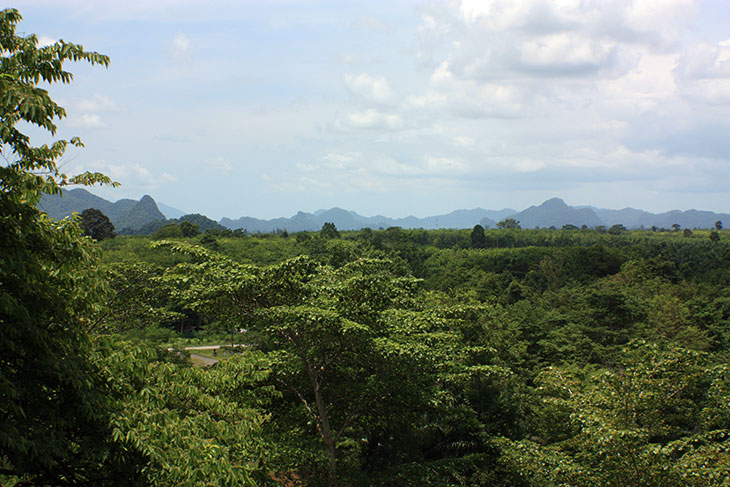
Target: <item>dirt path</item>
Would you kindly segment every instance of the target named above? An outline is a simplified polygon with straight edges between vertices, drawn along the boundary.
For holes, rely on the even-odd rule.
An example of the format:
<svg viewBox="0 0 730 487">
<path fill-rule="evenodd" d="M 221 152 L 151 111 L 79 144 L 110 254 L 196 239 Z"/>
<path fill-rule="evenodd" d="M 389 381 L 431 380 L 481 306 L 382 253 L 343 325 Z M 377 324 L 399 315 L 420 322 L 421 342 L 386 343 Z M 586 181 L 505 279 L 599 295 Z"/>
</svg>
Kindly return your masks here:
<svg viewBox="0 0 730 487">
<path fill-rule="evenodd" d="M 194 365 L 199 366 L 210 366 L 218 362 L 219 359 L 212 358 L 200 355 L 194 353 L 190 353 L 190 358 Z M 216 350 L 222 347 L 228 347 L 232 345 L 226 344 L 218 345 L 192 346 L 184 347 L 184 350 L 190 351 L 199 350 Z M 233 347 L 240 347 L 245 346 L 242 344 L 234 344 Z M 175 349 L 171 347 L 166 350 L 172 351 Z"/>
<path fill-rule="evenodd" d="M 229 344 L 221 344 L 217 345 L 194 346 L 184 347 L 184 350 L 209 350 L 218 349 L 222 347 L 227 347 L 232 346 Z M 240 347 L 244 346 L 244 344 L 234 344 L 233 347 Z M 171 346 L 168 350 L 169 351 L 175 350 Z"/>
<path fill-rule="evenodd" d="M 190 358 L 194 365 L 206 366 L 210 366 L 218 362 L 219 360 L 195 354 L 190 354 Z"/>
</svg>

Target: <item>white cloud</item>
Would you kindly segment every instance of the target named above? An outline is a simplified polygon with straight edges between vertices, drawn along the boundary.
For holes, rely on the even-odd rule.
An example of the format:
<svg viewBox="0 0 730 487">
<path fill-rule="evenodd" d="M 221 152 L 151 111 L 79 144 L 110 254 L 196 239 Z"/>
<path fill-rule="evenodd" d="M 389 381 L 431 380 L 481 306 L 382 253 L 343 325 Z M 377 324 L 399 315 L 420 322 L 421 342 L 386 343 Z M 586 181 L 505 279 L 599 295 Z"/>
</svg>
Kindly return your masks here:
<svg viewBox="0 0 730 487">
<path fill-rule="evenodd" d="M 177 182 L 177 178 L 173 175 L 167 172 L 163 172 L 159 177 L 159 181 L 162 183 L 173 183 Z"/>
<path fill-rule="evenodd" d="M 318 162 L 310 163 L 298 163 L 294 166 L 301 171 L 307 172 L 324 171 L 329 172 L 336 171 L 340 171 L 353 168 L 356 160 L 356 156 L 336 153 L 328 153 L 321 157 Z"/>
<path fill-rule="evenodd" d="M 467 147 L 472 146 L 474 145 L 475 141 L 476 140 L 472 137 L 461 135 L 459 136 L 454 136 L 453 138 L 454 142 L 458 145 Z"/>
<path fill-rule="evenodd" d="M 38 38 L 37 46 L 42 47 L 49 46 L 57 42 L 59 40 L 45 35 L 39 35 Z"/>
<path fill-rule="evenodd" d="M 92 129 L 101 128 L 107 128 L 108 124 L 102 119 L 102 114 L 112 112 L 117 112 L 121 110 L 115 100 L 108 96 L 96 93 L 91 98 L 74 98 L 67 100 L 59 99 L 59 104 L 65 107 L 69 116 L 68 125 L 74 128 L 88 128 Z"/>
<path fill-rule="evenodd" d="M 352 26 L 357 28 L 369 30 L 376 32 L 387 32 L 389 28 L 388 24 L 381 19 L 377 17 L 370 15 L 364 15 L 359 17 L 352 22 Z"/>
<path fill-rule="evenodd" d="M 454 150 L 490 161 L 470 168 L 510 167 L 516 171 L 537 172 L 577 162 L 570 152 L 590 144 L 603 156 L 593 159 L 593 164 L 613 164 L 604 157 L 617 147 L 630 146 L 653 156 L 656 144 L 668 144 L 684 153 L 699 149 L 702 144 L 679 144 L 657 134 L 652 124 L 659 119 L 666 133 L 683 134 L 699 133 L 702 128 L 712 124 L 712 120 L 730 101 L 730 40 L 714 44 L 698 44 L 689 24 L 699 5 L 694 0 L 605 0 L 599 3 L 574 0 L 465 0 L 447 3 L 434 3 L 422 10 L 417 49 L 422 66 L 432 73 L 425 90 L 408 94 L 398 110 L 390 110 L 408 120 L 410 128 L 436 132 L 433 120 L 437 120 Z M 462 144 L 455 137 L 469 136 L 480 143 Z M 714 131 L 703 140 L 717 145 Z M 703 149 L 699 156 L 719 152 Z M 714 110 L 708 113 L 698 102 Z M 430 148 L 440 148 L 435 139 Z M 486 137 L 473 137 L 481 131 Z"/>
<path fill-rule="evenodd" d="M 385 78 L 381 76 L 372 76 L 368 74 L 363 74 L 355 75 L 348 73 L 343 76 L 347 88 L 351 93 L 367 102 L 378 104 L 388 104 L 394 101 L 396 97 Z"/>
<path fill-rule="evenodd" d="M 352 128 L 375 129 L 380 129 L 395 130 L 400 129 L 404 126 L 402 117 L 396 114 L 383 112 L 373 109 L 368 109 L 361 112 L 354 112 L 347 115 L 344 121 L 337 124 Z"/>
<path fill-rule="evenodd" d="M 220 172 L 226 174 L 232 171 L 233 167 L 231 163 L 225 158 L 218 156 L 220 157 L 209 158 L 204 161 L 205 166 L 215 171 Z"/>
<path fill-rule="evenodd" d="M 447 112 L 460 117 L 473 118 L 489 117 L 508 118 L 520 116 L 523 110 L 523 103 L 525 95 L 521 93 L 518 87 L 512 85 L 488 82 L 480 82 L 456 77 L 451 70 L 449 63 L 445 60 L 434 72 L 430 81 L 429 87 L 425 94 L 412 96 L 408 100 L 408 104 L 411 108 Z"/>
<path fill-rule="evenodd" d="M 179 32 L 172 39 L 169 52 L 173 59 L 179 61 L 186 61 L 192 59 L 193 49 L 191 40 L 183 33 Z"/>
<path fill-rule="evenodd" d="M 100 172 L 108 176 L 114 181 L 121 183 L 125 187 L 140 187 L 146 190 L 167 184 L 171 184 L 177 182 L 177 178 L 168 172 L 164 171 L 160 173 L 156 173 L 138 163 L 118 164 L 113 164 L 103 160 L 97 160 L 84 165 L 76 165 L 68 171 L 71 173 L 80 173 L 86 171 Z"/>
<path fill-rule="evenodd" d="M 725 105 L 730 104 L 730 41 L 724 41 L 716 44 L 700 43 L 691 46 L 684 51 L 678 61 L 677 66 L 674 71 L 675 79 L 684 97 L 709 105 Z"/>
<path fill-rule="evenodd" d="M 68 126 L 74 128 L 85 128 L 90 129 L 105 128 L 106 124 L 102 121 L 100 115 L 93 113 L 81 113 L 81 114 L 69 116 L 68 121 Z"/>
<path fill-rule="evenodd" d="M 533 70 L 537 73 L 544 72 L 549 75 L 580 75 L 594 73 L 605 67 L 611 67 L 618 53 L 617 43 L 609 43 L 592 40 L 578 34 L 562 32 L 557 34 L 543 36 L 524 41 L 520 47 L 520 64 L 517 69 Z"/>
<path fill-rule="evenodd" d="M 436 173 L 445 172 L 462 171 L 466 168 L 462 162 L 455 158 L 449 157 L 439 157 L 427 156 L 425 159 L 425 167 L 430 172 L 438 172 Z"/>
<path fill-rule="evenodd" d="M 85 98 L 72 100 L 69 108 L 73 110 L 77 110 L 85 112 L 93 112 L 116 111 L 121 109 L 115 100 L 108 96 L 96 93 L 90 98 Z"/>
<path fill-rule="evenodd" d="M 329 153 L 322 157 L 323 161 L 324 167 L 331 169 L 339 169 L 344 168 L 348 166 L 354 161 L 354 157 L 350 155 L 334 153 Z"/>
<path fill-rule="evenodd" d="M 420 29 L 422 52 L 435 68 L 447 60 L 454 75 L 460 78 L 478 80 L 508 80 L 513 83 L 538 76 L 584 79 L 598 76 L 618 78 L 634 68 L 646 49 L 663 52 L 676 46 L 681 37 L 680 20 L 694 12 L 693 2 L 686 0 L 607 0 L 601 3 L 589 2 L 529 0 L 517 2 L 509 0 L 463 0 L 457 8 L 434 7 L 425 12 Z"/>
<path fill-rule="evenodd" d="M 576 0 L 523 0 L 516 2 L 512 0 L 463 0 L 460 5 L 460 12 L 464 21 L 492 31 L 517 32 L 521 31 L 530 34 L 552 34 L 558 32 L 582 32 L 592 39 L 607 38 L 624 42 L 650 43 L 658 47 L 665 47 L 675 44 L 681 39 L 683 25 L 677 20 L 690 18 L 696 10 L 697 1 L 691 0 L 604 0 L 600 2 L 588 2 Z"/>
</svg>

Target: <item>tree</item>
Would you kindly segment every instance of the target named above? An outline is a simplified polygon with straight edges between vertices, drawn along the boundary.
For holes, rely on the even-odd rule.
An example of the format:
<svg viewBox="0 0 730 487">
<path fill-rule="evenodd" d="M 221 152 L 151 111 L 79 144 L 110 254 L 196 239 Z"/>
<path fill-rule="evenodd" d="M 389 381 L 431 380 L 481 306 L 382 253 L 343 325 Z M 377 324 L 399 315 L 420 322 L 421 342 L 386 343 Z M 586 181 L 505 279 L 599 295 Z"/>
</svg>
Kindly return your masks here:
<svg viewBox="0 0 730 487">
<path fill-rule="evenodd" d="M 190 367 L 185 360 L 173 353 L 139 344 L 121 342 L 116 338 L 101 341 L 95 358 L 107 381 L 117 393 L 119 403 L 111 422 L 113 427 L 110 437 L 133 439 L 146 465 L 138 475 L 137 484 L 149 486 L 266 485 L 266 459 L 271 453 L 262 436 L 262 426 L 266 418 L 264 409 L 272 395 L 272 388 L 261 385 L 268 376 L 267 361 L 259 353 L 251 352 L 223 361 L 213 368 Z M 121 482 L 114 485 L 131 485 Z"/>
<path fill-rule="evenodd" d="M 270 360 L 269 384 L 275 386 L 282 398 L 274 404 L 278 419 L 268 428 L 280 450 L 294 456 L 282 455 L 282 469 L 298 469 L 313 462 L 312 469 L 325 472 L 330 486 L 338 485 L 348 474 L 344 466 L 363 464 L 365 455 L 373 455 L 392 446 L 410 425 L 424 420 L 423 414 L 436 384 L 435 370 L 468 348 L 455 346 L 437 360 L 432 350 L 444 350 L 440 344 L 452 337 L 447 331 L 432 332 L 436 318 L 431 315 L 422 316 L 416 311 L 412 293 L 417 280 L 398 276 L 389 261 L 364 259 L 350 262 L 337 269 L 321 265 L 307 257 L 298 257 L 268 268 L 259 268 L 235 262 L 218 254 L 182 242 L 156 242 L 155 247 L 184 253 L 193 260 L 170 269 L 166 274 L 167 283 L 178 289 L 176 297 L 198 311 L 213 316 L 229 329 L 247 328 L 248 340 Z M 326 459 L 324 469 L 317 461 L 323 454 Z"/>
<path fill-rule="evenodd" d="M 719 231 L 711 231 L 709 235 L 709 239 L 714 242 L 718 241 L 720 240 L 720 236 L 718 232 Z"/>
<path fill-rule="evenodd" d="M 716 231 L 718 231 L 722 230 L 723 226 L 723 225 L 722 221 L 719 220 L 715 222 L 714 227 Z"/>
<path fill-rule="evenodd" d="M 199 231 L 198 225 L 192 223 L 188 221 L 182 221 L 180 227 L 181 233 L 183 237 L 193 237 L 197 236 L 200 232 Z"/>
<path fill-rule="evenodd" d="M 96 262 L 96 247 L 81 237 L 77 224 L 69 218 L 55 223 L 36 208 L 42 193 L 55 194 L 66 184 L 111 183 L 110 179 L 96 172 L 67 177 L 57 165 L 68 144 L 82 146 L 80 139 L 56 140 L 49 145 L 33 146 L 29 136 L 20 131 L 26 123 L 54 135 L 57 121 L 66 113 L 39 84 L 72 81 L 72 74 L 64 69 L 65 61 L 85 61 L 93 65 L 108 66 L 108 57 L 84 50 L 82 46 L 61 41 L 41 48 L 35 35 L 23 37 L 15 33 L 21 17 L 17 9 L 0 10 L 0 154 L 5 162 L 0 167 L 0 272 L 0 401 L 0 452 L 2 473 L 13 477 L 19 484 L 68 485 L 126 483 L 133 485 L 140 468 L 139 457 L 133 443 L 125 439 L 115 441 L 111 436 L 108 389 L 99 370 L 90 359 L 93 350 L 88 331 L 90 320 L 105 291 Z"/>
<path fill-rule="evenodd" d="M 608 233 L 614 235 L 618 235 L 622 233 L 624 233 L 628 230 L 621 224 L 614 224 L 608 229 Z"/>
<path fill-rule="evenodd" d="M 161 267 L 142 262 L 132 264 L 126 263 L 115 263 L 106 267 L 106 276 L 111 292 L 106 301 L 103 309 L 95 319 L 98 327 L 102 328 L 104 332 L 121 333 L 131 330 L 141 330 L 143 339 L 146 337 L 146 331 L 150 326 L 164 322 L 171 322 L 182 318 L 181 314 L 168 310 L 170 290 L 159 283 L 164 270 Z"/>
<path fill-rule="evenodd" d="M 481 225 L 478 224 L 474 226 L 470 236 L 471 240 L 471 244 L 472 248 L 484 248 L 486 245 L 486 239 L 484 229 Z"/>
<path fill-rule="evenodd" d="M 233 364 L 234 369 L 211 375 L 200 374 L 161 351 L 143 350 L 97 336 L 93 329 L 100 323 L 102 306 L 109 296 L 98 262 L 98 247 L 82 235 L 75 219 L 53 221 L 36 207 L 42 193 L 57 193 L 66 184 L 115 183 L 98 172 L 67 177 L 57 166 L 67 144 L 82 145 L 78 139 L 62 140 L 35 148 L 17 126 L 23 121 L 55 134 L 55 122 L 66 114 L 38 83 L 69 82 L 73 75 L 63 69 L 64 61 L 85 61 L 106 66 L 109 58 L 66 42 L 38 48 L 36 35 L 21 37 L 14 32 L 22 17 L 15 9 L 0 10 L 0 151 L 5 164 L 0 166 L 0 397 L 0 478 L 2 485 L 93 485 L 97 486 L 138 485 L 249 485 L 251 474 L 260 467 L 260 442 L 255 438 L 264 418 L 256 409 L 263 403 L 246 382 L 259 378 L 259 368 Z"/>
<path fill-rule="evenodd" d="M 681 228 L 681 226 L 679 224 L 675 223 L 671 225 L 673 229 L 673 231 L 678 232 Z"/>
<path fill-rule="evenodd" d="M 503 220 L 499 222 L 498 221 L 497 227 L 501 229 L 520 229 L 520 222 L 516 220 L 513 218 L 507 218 Z"/>
<path fill-rule="evenodd" d="M 85 236 L 89 236 L 98 241 L 99 241 L 109 238 L 114 238 L 116 235 L 114 226 L 106 215 L 98 209 L 90 208 L 83 211 L 80 216 L 80 226 Z"/>
<path fill-rule="evenodd" d="M 159 240 L 173 238 L 179 238 L 183 236 L 181 226 L 176 223 L 172 222 L 167 224 L 163 226 L 155 232 L 152 236 L 152 240 Z"/>
<path fill-rule="evenodd" d="M 683 231 L 683 236 L 686 237 L 691 237 L 693 233 L 689 228 L 685 228 Z"/>
<path fill-rule="evenodd" d="M 582 382 L 568 371 L 553 367 L 546 369 L 537 379 L 545 407 L 551 408 L 556 419 L 568 427 L 567 439 L 546 445 L 527 440 L 518 442 L 500 441 L 504 461 L 535 482 L 527 485 L 616 486 L 645 486 L 668 487 L 679 485 L 723 487 L 730 472 L 730 465 L 724 460 L 730 452 L 727 427 L 728 415 L 727 393 L 730 386 L 727 364 L 710 364 L 707 355 L 677 347 L 663 347 L 642 342 L 633 342 L 627 346 L 618 364 L 609 370 L 601 370 Z"/>
<path fill-rule="evenodd" d="M 325 222 L 322 227 L 320 231 L 320 236 L 325 239 L 339 238 L 339 233 L 334 223 L 330 222 Z"/>
</svg>

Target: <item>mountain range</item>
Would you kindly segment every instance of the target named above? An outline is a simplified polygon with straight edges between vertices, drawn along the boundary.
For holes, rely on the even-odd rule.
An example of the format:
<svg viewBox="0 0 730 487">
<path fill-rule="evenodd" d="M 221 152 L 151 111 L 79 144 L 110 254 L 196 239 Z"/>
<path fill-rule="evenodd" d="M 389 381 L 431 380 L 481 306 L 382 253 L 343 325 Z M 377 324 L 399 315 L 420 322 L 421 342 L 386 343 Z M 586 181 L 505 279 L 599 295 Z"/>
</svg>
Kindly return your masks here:
<svg viewBox="0 0 730 487">
<path fill-rule="evenodd" d="M 496 226 L 496 222 L 515 212 L 509 209 L 496 211 L 478 208 L 470 210 L 457 210 L 448 214 L 421 218 L 413 216 L 395 219 L 379 215 L 371 217 L 367 217 L 339 208 L 334 208 L 327 210 L 320 210 L 314 213 L 306 213 L 301 211 L 289 218 L 278 218 L 270 220 L 263 220 L 245 216 L 235 220 L 224 218 L 219 222 L 224 226 L 231 229 L 244 229 L 250 232 L 270 232 L 278 229 L 285 229 L 290 232 L 319 230 L 325 222 L 332 222 L 339 230 L 356 230 L 368 227 L 374 229 L 393 227 L 434 229 L 441 228 L 470 228 L 480 222 L 492 227 Z"/>
<path fill-rule="evenodd" d="M 499 221 L 509 217 L 519 221 L 522 228 L 560 228 L 565 225 L 585 226 L 591 228 L 620 224 L 627 228 L 671 228 L 675 223 L 684 228 L 713 228 L 717 221 L 730 222 L 730 214 L 693 210 L 682 211 L 677 210 L 656 214 L 628 207 L 621 210 L 569 206 L 562 199 L 554 198 L 520 211 L 506 208 L 501 210 L 486 210 L 481 208 L 457 210 L 447 214 L 420 218 L 413 216 L 402 218 L 391 218 L 381 215 L 367 217 L 339 208 L 320 210 L 310 213 L 301 211 L 288 218 L 283 217 L 268 220 L 245 216 L 236 219 L 222 218 L 218 224 L 205 216 L 196 214 L 188 215 L 177 209 L 154 201 L 151 196 L 145 195 L 140 200 L 122 199 L 115 202 L 108 201 L 80 188 L 66 191 L 56 196 L 45 195 L 38 206 L 53 218 L 59 219 L 88 208 L 95 208 L 102 211 L 122 233 L 139 233 L 144 226 L 144 233 L 153 232 L 167 221 L 189 221 L 207 228 L 220 228 L 219 225 L 232 230 L 240 229 L 252 233 L 272 232 L 278 229 L 293 232 L 319 230 L 325 222 L 332 222 L 339 230 L 356 230 L 368 227 L 374 229 L 393 227 L 433 229 L 444 228 L 471 228 L 478 223 L 487 228 L 495 228 Z"/>
</svg>

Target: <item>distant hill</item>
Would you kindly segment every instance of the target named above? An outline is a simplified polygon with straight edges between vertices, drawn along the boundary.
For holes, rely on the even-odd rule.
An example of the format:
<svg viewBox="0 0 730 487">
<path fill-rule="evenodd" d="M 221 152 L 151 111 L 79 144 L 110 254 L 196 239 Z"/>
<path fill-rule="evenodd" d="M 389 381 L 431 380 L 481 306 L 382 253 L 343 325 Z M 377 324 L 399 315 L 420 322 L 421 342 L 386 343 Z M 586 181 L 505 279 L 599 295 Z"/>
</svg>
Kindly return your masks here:
<svg viewBox="0 0 730 487">
<path fill-rule="evenodd" d="M 534 228 L 538 227 L 545 228 L 553 227 L 560 228 L 565 225 L 571 224 L 580 227 L 584 225 L 588 227 L 593 227 L 605 224 L 591 208 L 577 208 L 569 206 L 561 199 L 557 198 L 553 198 L 537 206 L 532 206 L 522 211 L 515 213 L 509 217 L 519 221 L 522 228 Z"/>
<path fill-rule="evenodd" d="M 160 220 L 166 220 L 165 216 L 161 213 L 152 197 L 145 195 L 138 201 L 130 199 L 122 199 L 115 202 L 111 202 L 90 193 L 82 188 L 63 190 L 60 195 L 43 195 L 38 207 L 47 213 L 51 218 L 60 219 L 89 208 L 95 208 L 107 215 L 118 231 L 136 230 L 152 222 Z"/>
<path fill-rule="evenodd" d="M 621 210 L 616 210 L 592 208 L 595 214 L 602 220 L 604 225 L 608 227 L 618 224 L 624 225 L 627 228 L 640 228 L 642 224 L 641 222 L 655 215 L 645 211 L 631 208 L 625 208 Z"/>
<path fill-rule="evenodd" d="M 182 216 L 179 218 L 171 220 L 172 222 L 181 223 L 185 221 L 189 222 L 197 226 L 200 232 L 205 232 L 209 230 L 225 230 L 226 228 L 217 222 L 203 215 L 199 214 L 188 214 Z"/>
<path fill-rule="evenodd" d="M 710 228 L 714 227 L 715 222 L 719 220 L 725 223 L 730 223 L 730 214 L 720 214 L 708 211 L 700 211 L 692 209 L 685 211 L 674 210 L 669 212 L 657 214 L 649 214 L 640 220 L 640 224 L 646 228 L 654 226 L 661 228 L 670 228 L 674 223 L 678 224 L 683 228 Z"/>
<path fill-rule="evenodd" d="M 470 228 L 486 219 L 488 226 L 495 227 L 497 223 L 488 217 L 495 213 L 480 208 L 469 210 L 457 210 L 448 214 L 423 218 L 418 218 L 414 216 L 396 219 L 379 215 L 371 217 L 367 217 L 339 208 L 333 208 L 328 210 L 319 210 L 313 213 L 300 212 L 289 218 L 278 218 L 270 220 L 263 220 L 250 217 L 242 217 L 235 220 L 224 218 L 219 223 L 230 229 L 244 229 L 250 232 L 269 232 L 279 229 L 284 229 L 289 232 L 310 231 L 319 230 L 325 222 L 332 222 L 339 230 L 358 230 L 364 228 L 370 228 L 375 229 L 393 227 L 434 229 L 439 228 Z"/>
<path fill-rule="evenodd" d="M 165 220 L 165 216 L 160 212 L 155 202 L 149 195 L 144 195 L 135 205 L 131 207 L 127 213 L 119 217 L 115 226 L 121 230 L 130 229 L 132 230 L 140 228 L 148 222 L 160 220 Z"/>
<path fill-rule="evenodd" d="M 678 224 L 682 228 L 699 229 L 714 228 L 715 222 L 720 221 L 726 224 L 730 224 L 730 214 L 696 210 L 694 209 L 683 211 L 677 210 L 656 214 L 631 208 L 626 208 L 621 210 L 593 209 L 596 213 L 608 226 L 619 223 L 628 228 L 649 228 L 653 227 L 671 229 L 673 224 Z"/>
</svg>

